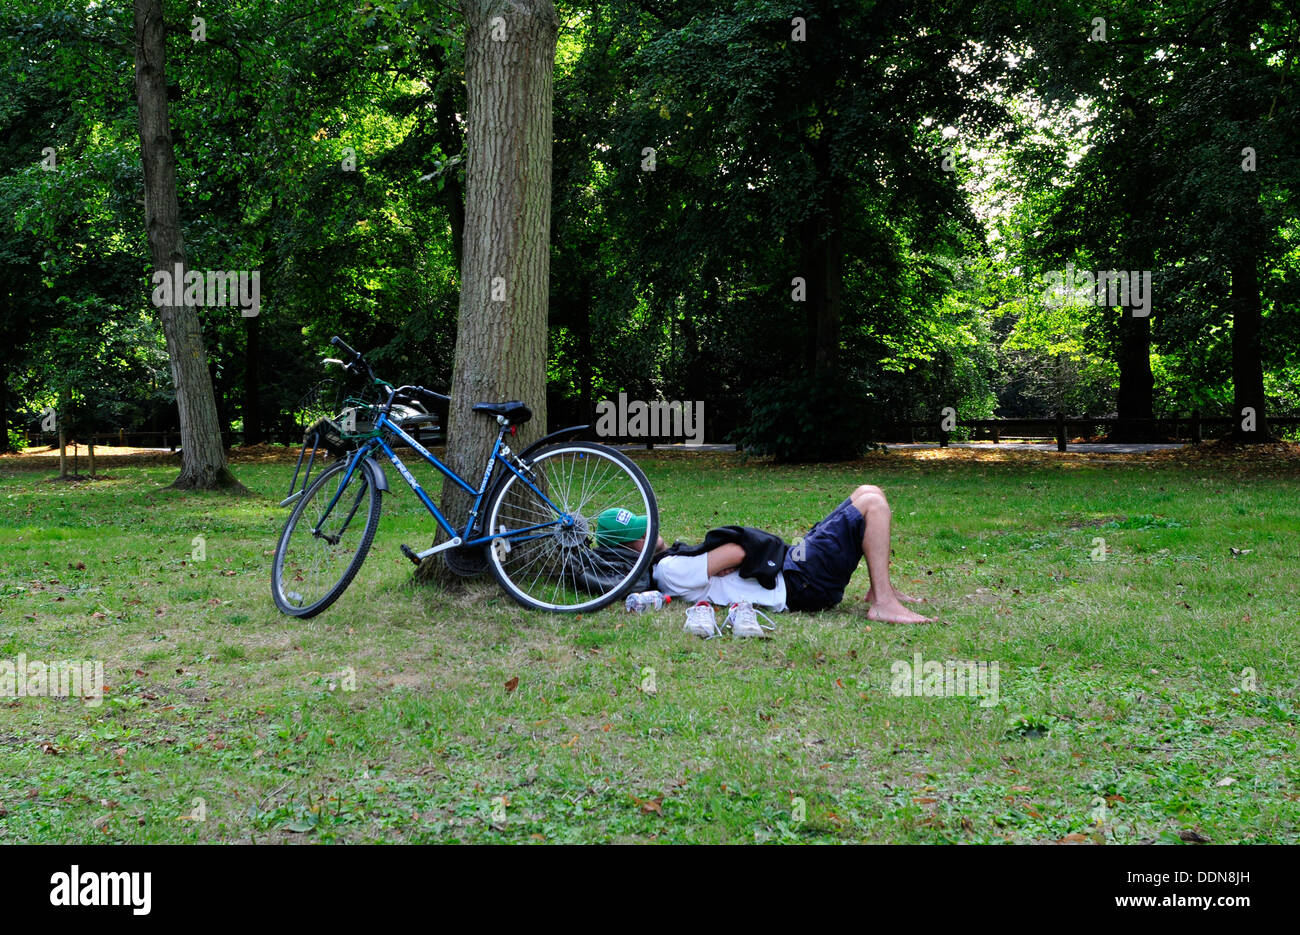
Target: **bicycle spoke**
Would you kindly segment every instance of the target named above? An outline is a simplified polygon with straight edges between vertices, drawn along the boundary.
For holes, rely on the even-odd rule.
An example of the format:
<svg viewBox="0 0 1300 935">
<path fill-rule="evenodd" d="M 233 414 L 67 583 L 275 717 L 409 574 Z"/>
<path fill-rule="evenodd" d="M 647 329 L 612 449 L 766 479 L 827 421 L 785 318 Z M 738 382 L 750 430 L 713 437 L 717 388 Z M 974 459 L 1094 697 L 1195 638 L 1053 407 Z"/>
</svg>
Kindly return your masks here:
<svg viewBox="0 0 1300 935">
<path fill-rule="evenodd" d="M 544 453 L 534 463 L 536 488 L 547 491 L 559 515 L 533 489 L 514 478 L 507 481 L 492 506 L 492 535 L 504 539 L 510 548 L 493 554 L 493 565 L 507 590 L 524 604 L 555 610 L 569 610 L 591 605 L 600 606 L 628 578 L 641 557 L 653 547 L 653 541 L 647 542 L 642 553 L 628 553 L 626 564 L 616 564 L 593 548 L 597 516 L 609 508 L 625 509 L 640 516 L 654 511 L 653 496 L 641 473 L 612 454 L 593 446 Z"/>
<path fill-rule="evenodd" d="M 310 608 L 332 593 L 350 568 L 358 550 L 365 543 L 365 532 L 371 523 L 371 489 L 364 471 L 357 470 L 342 489 L 331 479 L 311 486 L 297 511 L 295 521 L 281 545 L 276 561 L 276 587 L 285 604 L 296 609 Z M 334 473 L 342 476 L 346 470 L 339 468 Z"/>
</svg>

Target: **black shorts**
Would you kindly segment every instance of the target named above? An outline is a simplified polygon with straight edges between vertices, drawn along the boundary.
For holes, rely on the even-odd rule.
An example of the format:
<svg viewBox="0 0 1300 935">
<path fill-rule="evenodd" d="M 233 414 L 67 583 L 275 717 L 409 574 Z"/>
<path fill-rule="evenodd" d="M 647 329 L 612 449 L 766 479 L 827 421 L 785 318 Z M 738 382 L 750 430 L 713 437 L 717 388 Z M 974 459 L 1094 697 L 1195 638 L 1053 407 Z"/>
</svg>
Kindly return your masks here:
<svg viewBox="0 0 1300 935">
<path fill-rule="evenodd" d="M 832 608 L 841 602 L 846 588 L 863 555 L 862 546 L 867 520 L 848 498 L 812 529 L 799 544 L 791 547 L 787 552 L 782 571 L 787 588 L 787 607 L 793 611 L 817 611 Z"/>
</svg>

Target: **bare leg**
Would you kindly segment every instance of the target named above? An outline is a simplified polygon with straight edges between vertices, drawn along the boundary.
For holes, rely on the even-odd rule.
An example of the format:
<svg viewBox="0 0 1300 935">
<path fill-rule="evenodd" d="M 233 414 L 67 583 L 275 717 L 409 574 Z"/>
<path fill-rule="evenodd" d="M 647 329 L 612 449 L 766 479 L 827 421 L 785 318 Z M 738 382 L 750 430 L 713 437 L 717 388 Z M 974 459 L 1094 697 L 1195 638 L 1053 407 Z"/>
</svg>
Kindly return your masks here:
<svg viewBox="0 0 1300 935">
<path fill-rule="evenodd" d="M 933 622 L 933 618 L 925 617 L 906 609 L 901 602 L 905 597 L 895 591 L 889 577 L 889 564 L 891 525 L 891 513 L 888 503 L 879 487 L 864 485 L 856 489 L 850 498 L 853 504 L 864 516 L 866 524 L 862 545 L 863 553 L 866 558 L 871 584 L 867 599 L 873 605 L 868 612 L 868 618 L 878 622 L 908 623 Z"/>
</svg>

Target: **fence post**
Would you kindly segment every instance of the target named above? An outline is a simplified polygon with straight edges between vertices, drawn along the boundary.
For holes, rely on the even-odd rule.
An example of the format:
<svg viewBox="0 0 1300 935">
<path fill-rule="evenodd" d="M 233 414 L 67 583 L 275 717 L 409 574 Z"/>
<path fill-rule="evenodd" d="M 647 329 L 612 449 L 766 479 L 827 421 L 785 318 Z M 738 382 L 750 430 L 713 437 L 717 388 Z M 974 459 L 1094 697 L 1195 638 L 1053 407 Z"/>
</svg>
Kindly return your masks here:
<svg viewBox="0 0 1300 935">
<path fill-rule="evenodd" d="M 1056 434 L 1057 448 L 1058 452 L 1067 452 L 1067 441 L 1065 417 L 1063 411 L 1058 411 L 1056 415 Z"/>
</svg>

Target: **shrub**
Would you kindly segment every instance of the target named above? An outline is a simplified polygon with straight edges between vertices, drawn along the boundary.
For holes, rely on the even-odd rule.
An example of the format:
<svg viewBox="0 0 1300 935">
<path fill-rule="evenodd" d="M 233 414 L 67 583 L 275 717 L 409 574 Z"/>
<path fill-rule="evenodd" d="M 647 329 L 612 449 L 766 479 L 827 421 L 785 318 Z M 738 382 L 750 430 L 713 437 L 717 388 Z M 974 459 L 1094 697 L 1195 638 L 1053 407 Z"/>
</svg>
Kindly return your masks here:
<svg viewBox="0 0 1300 935">
<path fill-rule="evenodd" d="M 782 462 L 840 461 L 854 459 L 870 447 L 872 405 L 869 392 L 861 382 L 835 375 L 819 378 L 809 375 L 783 379 L 772 379 L 757 385 L 746 394 L 747 416 L 743 424 L 731 434 L 731 439 L 747 452 L 772 456 Z"/>
</svg>

